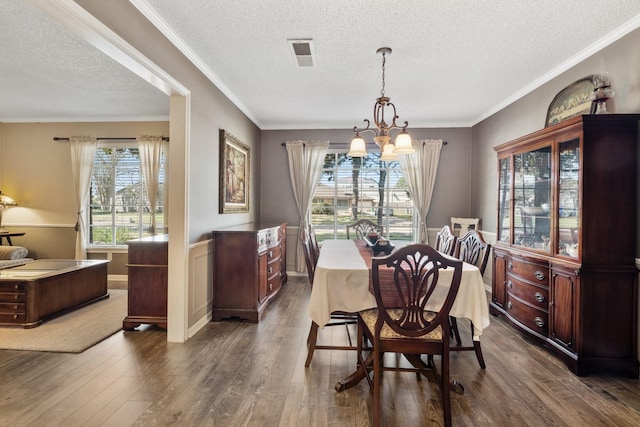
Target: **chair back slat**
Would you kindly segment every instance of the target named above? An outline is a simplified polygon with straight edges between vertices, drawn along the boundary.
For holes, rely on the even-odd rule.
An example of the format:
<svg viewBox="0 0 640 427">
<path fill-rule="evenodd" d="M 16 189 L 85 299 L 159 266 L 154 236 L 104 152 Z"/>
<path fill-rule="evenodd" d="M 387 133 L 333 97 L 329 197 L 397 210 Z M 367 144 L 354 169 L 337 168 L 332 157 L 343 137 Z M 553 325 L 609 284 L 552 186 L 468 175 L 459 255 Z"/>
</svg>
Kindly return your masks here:
<svg viewBox="0 0 640 427">
<path fill-rule="evenodd" d="M 398 249 L 386 257 L 372 259 L 372 283 L 378 308 L 378 323 L 380 328 L 384 322 L 398 334 L 410 337 L 416 337 L 428 334 L 439 326 L 448 331 L 448 316 L 458 291 L 462 272 L 462 261 L 443 255 L 432 247 L 422 244 L 413 244 Z M 393 285 L 398 293 L 402 302 L 401 306 L 394 309 L 385 305 L 385 300 L 382 296 L 380 281 L 380 267 L 394 269 Z M 434 296 L 436 287 L 449 286 L 447 296 L 440 310 L 435 314 L 427 312 L 426 307 Z M 446 275 L 441 273 L 443 269 L 450 269 Z M 391 318 L 390 311 L 396 314 Z M 441 283 L 444 279 L 448 283 Z"/>
<path fill-rule="evenodd" d="M 436 237 L 435 248 L 439 251 L 445 254 L 449 255 L 453 255 L 455 251 L 456 247 L 457 238 L 454 234 L 453 231 L 449 225 L 446 225 L 437 233 Z"/>
<path fill-rule="evenodd" d="M 375 223 L 370 220 L 366 219 L 361 219 L 354 223 L 346 226 L 347 239 L 350 239 L 353 234 L 349 234 L 351 229 L 355 234 L 355 240 L 368 240 L 368 235 L 371 233 L 375 233 L 382 237 L 384 236 L 384 230 L 383 226 Z"/>
<path fill-rule="evenodd" d="M 483 276 L 489 260 L 491 245 L 485 242 L 480 233 L 472 229 L 457 241 L 454 256 L 459 259 L 470 264 L 477 266 Z"/>
</svg>

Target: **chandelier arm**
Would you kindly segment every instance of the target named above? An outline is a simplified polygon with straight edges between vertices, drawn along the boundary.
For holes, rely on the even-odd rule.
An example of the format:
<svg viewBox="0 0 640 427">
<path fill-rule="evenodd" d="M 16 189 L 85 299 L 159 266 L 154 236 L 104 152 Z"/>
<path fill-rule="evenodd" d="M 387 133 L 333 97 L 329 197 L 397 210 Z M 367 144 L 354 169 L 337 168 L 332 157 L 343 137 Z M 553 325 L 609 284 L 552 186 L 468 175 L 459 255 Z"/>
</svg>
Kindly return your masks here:
<svg viewBox="0 0 640 427">
<path fill-rule="evenodd" d="M 371 122 L 367 119 L 363 119 L 366 123 L 366 127 L 362 128 L 358 128 L 357 126 L 354 126 L 353 131 L 357 133 L 366 132 L 372 132 L 378 135 L 378 130 L 374 128 L 371 128 L 370 123 Z"/>
</svg>

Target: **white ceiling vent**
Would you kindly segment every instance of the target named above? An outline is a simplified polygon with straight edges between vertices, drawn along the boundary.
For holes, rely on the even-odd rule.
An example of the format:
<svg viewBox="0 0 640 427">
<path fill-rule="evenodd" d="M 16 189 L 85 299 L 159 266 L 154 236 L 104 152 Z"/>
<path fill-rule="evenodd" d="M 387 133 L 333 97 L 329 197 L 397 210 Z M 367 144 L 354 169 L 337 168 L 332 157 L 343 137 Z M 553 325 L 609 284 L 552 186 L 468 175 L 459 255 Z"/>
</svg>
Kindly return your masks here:
<svg viewBox="0 0 640 427">
<path fill-rule="evenodd" d="M 300 68 L 311 68 L 315 67 L 315 60 L 313 56 L 314 54 L 313 43 L 312 39 L 288 39 L 288 41 L 296 66 Z"/>
</svg>

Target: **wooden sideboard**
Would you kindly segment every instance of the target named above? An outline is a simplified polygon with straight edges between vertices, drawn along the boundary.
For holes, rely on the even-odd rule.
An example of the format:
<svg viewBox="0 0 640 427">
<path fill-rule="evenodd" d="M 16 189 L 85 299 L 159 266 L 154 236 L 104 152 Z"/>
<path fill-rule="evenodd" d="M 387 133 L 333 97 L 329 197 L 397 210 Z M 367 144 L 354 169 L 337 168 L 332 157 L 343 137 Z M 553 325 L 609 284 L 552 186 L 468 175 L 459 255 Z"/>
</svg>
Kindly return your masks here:
<svg viewBox="0 0 640 427">
<path fill-rule="evenodd" d="M 167 329 L 168 261 L 168 235 L 158 235 L 149 237 L 128 241 L 128 314 L 123 323 L 123 330 L 131 330 L 142 324 L 154 324 L 162 328 Z"/>
<path fill-rule="evenodd" d="M 226 318 L 241 318 L 255 323 L 259 322 L 270 300 L 276 296 L 287 279 L 286 270 L 286 223 L 275 225 L 249 223 L 220 229 L 213 231 L 213 300 L 212 321 L 219 321 Z"/>
<path fill-rule="evenodd" d="M 635 264 L 636 249 L 637 153 L 640 115 L 607 114 L 577 117 L 496 147 L 498 158 L 497 237 L 494 245 L 491 313 L 505 316 L 514 326 L 545 345 L 564 359 L 570 369 L 579 376 L 602 370 L 638 379 L 639 365 L 637 356 L 638 274 Z"/>
</svg>

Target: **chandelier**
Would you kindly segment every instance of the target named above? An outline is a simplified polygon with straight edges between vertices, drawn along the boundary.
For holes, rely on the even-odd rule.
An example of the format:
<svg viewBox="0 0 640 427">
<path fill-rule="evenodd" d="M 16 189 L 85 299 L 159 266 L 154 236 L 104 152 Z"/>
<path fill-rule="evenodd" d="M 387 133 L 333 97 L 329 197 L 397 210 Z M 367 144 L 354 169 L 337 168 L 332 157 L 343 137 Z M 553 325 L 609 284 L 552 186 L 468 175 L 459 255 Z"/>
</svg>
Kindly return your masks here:
<svg viewBox="0 0 640 427">
<path fill-rule="evenodd" d="M 355 127 L 353 129 L 355 135 L 351 142 L 348 155 L 354 157 L 363 157 L 368 155 L 365 142 L 359 133 L 372 132 L 376 135 L 373 138 L 374 142 L 378 145 L 381 151 L 380 159 L 384 161 L 396 160 L 398 154 L 408 154 L 414 152 L 410 135 L 407 132 L 408 123 L 406 120 L 402 126 L 397 125 L 395 120 L 399 118 L 396 112 L 396 108 L 394 104 L 390 102 L 390 98 L 385 96 L 385 73 L 386 57 L 392 53 L 391 48 L 385 47 L 377 49 L 377 54 L 382 55 L 382 87 L 380 97 L 378 97 L 374 106 L 374 120 L 375 128 L 371 126 L 371 122 L 365 118 L 366 127 L 361 128 Z M 391 124 L 387 124 L 385 120 L 385 109 L 392 109 Z M 402 129 L 392 144 L 390 132 L 395 129 Z"/>
</svg>

